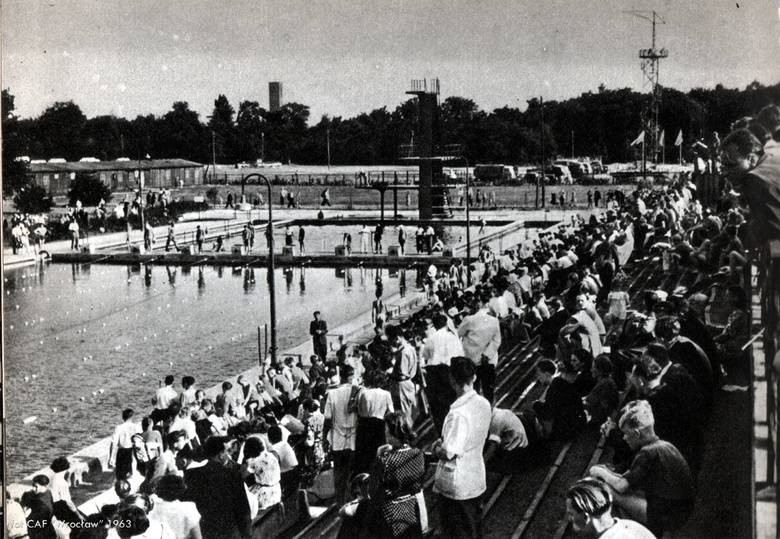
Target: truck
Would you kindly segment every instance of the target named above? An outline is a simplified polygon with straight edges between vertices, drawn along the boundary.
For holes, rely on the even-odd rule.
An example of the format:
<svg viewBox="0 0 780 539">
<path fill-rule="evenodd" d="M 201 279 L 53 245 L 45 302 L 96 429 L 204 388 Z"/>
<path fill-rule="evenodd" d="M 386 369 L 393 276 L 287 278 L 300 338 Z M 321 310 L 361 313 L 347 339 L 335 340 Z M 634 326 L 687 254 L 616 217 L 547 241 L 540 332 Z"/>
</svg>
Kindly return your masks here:
<svg viewBox="0 0 780 539">
<path fill-rule="evenodd" d="M 474 168 L 474 176 L 476 180 L 488 182 L 496 182 L 517 180 L 517 178 L 514 167 L 501 164 L 477 164 Z"/>
</svg>

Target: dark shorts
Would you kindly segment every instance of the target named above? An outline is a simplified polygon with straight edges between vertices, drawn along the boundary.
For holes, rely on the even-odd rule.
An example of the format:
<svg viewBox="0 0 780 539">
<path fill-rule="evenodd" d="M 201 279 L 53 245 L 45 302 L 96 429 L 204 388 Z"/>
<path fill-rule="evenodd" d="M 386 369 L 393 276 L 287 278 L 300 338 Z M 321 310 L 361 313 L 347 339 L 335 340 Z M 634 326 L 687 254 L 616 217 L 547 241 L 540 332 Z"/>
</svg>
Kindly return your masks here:
<svg viewBox="0 0 780 539">
<path fill-rule="evenodd" d="M 686 523 L 692 512 L 694 503 L 692 499 L 684 500 L 672 500 L 660 498 L 654 498 L 648 497 L 647 502 L 647 511 L 648 527 L 657 537 L 661 537 L 664 532 L 676 530 L 680 528 Z"/>
</svg>

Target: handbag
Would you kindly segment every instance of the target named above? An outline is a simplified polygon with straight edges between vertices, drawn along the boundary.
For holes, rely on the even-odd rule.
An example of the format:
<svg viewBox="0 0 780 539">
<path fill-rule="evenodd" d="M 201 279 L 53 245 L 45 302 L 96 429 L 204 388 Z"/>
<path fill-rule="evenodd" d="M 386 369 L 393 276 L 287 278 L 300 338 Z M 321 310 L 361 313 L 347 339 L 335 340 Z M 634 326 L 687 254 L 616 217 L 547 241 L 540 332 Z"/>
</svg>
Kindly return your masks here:
<svg viewBox="0 0 780 539">
<path fill-rule="evenodd" d="M 325 500 L 332 499 L 336 494 L 333 468 L 329 468 L 321 471 L 315 478 L 311 487 L 307 491 L 319 500 Z"/>
</svg>

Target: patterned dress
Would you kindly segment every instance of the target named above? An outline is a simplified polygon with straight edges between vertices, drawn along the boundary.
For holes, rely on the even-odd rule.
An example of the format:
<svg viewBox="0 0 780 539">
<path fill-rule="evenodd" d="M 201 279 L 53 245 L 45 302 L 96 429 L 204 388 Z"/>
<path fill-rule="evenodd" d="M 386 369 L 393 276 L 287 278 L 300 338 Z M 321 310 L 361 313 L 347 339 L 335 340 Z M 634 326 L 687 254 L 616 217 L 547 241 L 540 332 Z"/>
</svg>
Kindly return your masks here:
<svg viewBox="0 0 780 539">
<path fill-rule="evenodd" d="M 302 488 L 310 487 L 313 483 L 323 464 L 325 457 L 322 443 L 323 439 L 324 419 L 324 415 L 318 411 L 311 413 L 306 413 L 303 419 L 304 431 L 304 441 L 303 445 L 304 449 L 303 459 L 301 465 L 301 484 Z"/>
<path fill-rule="evenodd" d="M 375 518 L 376 529 L 371 530 L 373 536 L 404 538 L 422 537 L 421 520 L 421 511 L 425 509 L 418 506 L 417 494 L 421 491 L 425 472 L 424 455 L 418 448 L 404 447 L 387 451 L 377 456 L 371 475 L 370 488 L 370 500 Z"/>
</svg>

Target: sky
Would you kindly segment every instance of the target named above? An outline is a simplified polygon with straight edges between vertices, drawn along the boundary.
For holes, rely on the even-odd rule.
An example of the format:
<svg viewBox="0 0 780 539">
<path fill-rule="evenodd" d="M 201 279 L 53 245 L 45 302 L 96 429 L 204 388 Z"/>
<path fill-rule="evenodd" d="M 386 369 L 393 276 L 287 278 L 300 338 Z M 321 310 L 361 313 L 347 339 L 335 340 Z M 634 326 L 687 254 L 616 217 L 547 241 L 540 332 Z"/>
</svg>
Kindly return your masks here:
<svg viewBox="0 0 780 539">
<path fill-rule="evenodd" d="M 540 95 L 546 100 L 570 98 L 600 86 L 647 91 L 637 51 L 651 46 L 651 23 L 626 11 L 655 9 L 666 23 L 657 25 L 657 47 L 667 48 L 670 56 L 660 64 L 660 84 L 682 90 L 716 85 L 743 88 L 755 79 L 764 84 L 780 83 L 780 0 L 454 0 L 442 1 L 420 0 L 130 0 L 3 0 L 2 5 L 2 86 L 14 94 L 17 115 L 32 118 L 56 101 L 74 100 L 88 117 L 107 114 L 132 118 L 140 114 L 164 115 L 175 101 L 187 101 L 205 122 L 219 93 L 226 95 L 236 110 L 240 101 L 253 100 L 268 108 L 268 81 L 282 81 L 284 101 L 310 105 L 312 124 L 323 115 L 349 117 L 384 106 L 391 110 L 406 99 L 411 79 L 439 77 L 442 99 L 453 94 L 472 99 L 485 111 L 504 106 L 524 108 L 527 100 Z"/>
</svg>

